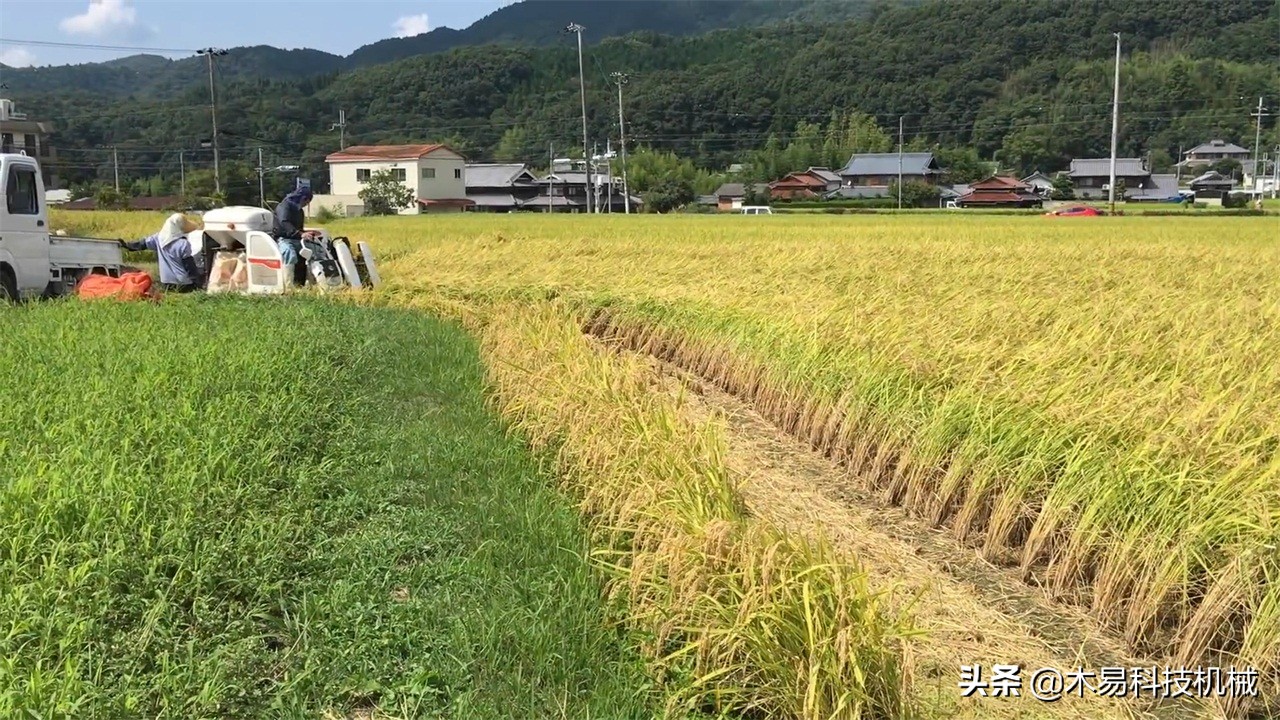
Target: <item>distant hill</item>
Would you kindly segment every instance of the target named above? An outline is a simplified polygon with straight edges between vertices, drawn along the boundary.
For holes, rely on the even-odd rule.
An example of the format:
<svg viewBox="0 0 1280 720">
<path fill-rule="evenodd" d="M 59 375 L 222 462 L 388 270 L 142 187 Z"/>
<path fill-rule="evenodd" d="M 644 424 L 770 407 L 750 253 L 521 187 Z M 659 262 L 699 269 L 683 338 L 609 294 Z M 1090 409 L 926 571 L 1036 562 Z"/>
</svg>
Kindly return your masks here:
<svg viewBox="0 0 1280 720">
<path fill-rule="evenodd" d="M 643 30 L 592 45 L 585 66 L 588 136 L 602 148 L 618 134 L 617 99 L 610 72 L 630 74 L 624 100 L 629 146 L 673 151 L 705 168 L 723 168 L 761 151 L 775 158 L 769 172 L 812 165 L 816 147 L 827 163 L 880 135 L 890 147 L 901 117 L 907 148 L 963 150 L 1017 169 L 1059 169 L 1072 157 L 1105 157 L 1110 145 L 1114 32 L 1122 33 L 1124 53 L 1119 151 L 1124 157 L 1149 156 L 1154 165 L 1168 167 L 1180 149 L 1216 138 L 1253 146 L 1252 103 L 1280 87 L 1279 4 L 1274 0 L 1242 0 L 1205 6 L 1200 0 L 962 0 L 933 0 L 903 8 L 878 5 L 870 18 L 839 22 L 783 22 L 676 37 Z M 331 126 L 343 109 L 347 144 L 447 141 L 473 160 L 543 161 L 549 151 L 568 152 L 583 145 L 577 57 L 571 42 L 546 46 L 502 45 L 467 46 L 352 70 L 333 70 L 346 59 L 263 48 L 221 58 L 222 73 L 244 77 L 219 84 L 219 130 L 223 163 L 256 163 L 260 146 L 269 164 L 300 165 L 311 178 L 324 178 L 324 155 L 339 148 L 339 133 Z M 47 87 L 21 96 L 23 111 L 52 120 L 66 178 L 112 177 L 110 146 L 119 146 L 123 176 L 177 175 L 183 149 L 188 174 L 213 160 L 198 144 L 211 130 L 203 62 L 195 57 L 168 78 L 181 92 L 126 100 Z M 269 81 L 258 74 L 297 72 L 285 62 L 308 64 L 323 75 Z M 1263 120 L 1263 148 L 1280 144 L 1280 122 Z M 132 72 L 132 61 L 121 66 L 80 66 L 95 73 Z M 240 179 L 256 190 L 256 176 L 245 170 Z"/>
<path fill-rule="evenodd" d="M 436 54 L 462 47 L 493 44 L 539 46 L 570 42 L 562 32 L 569 21 L 585 25 L 584 42 L 592 43 L 642 30 L 676 36 L 696 35 L 717 29 L 761 26 L 790 21 L 838 21 L 871 16 L 877 9 L 893 5 L 916 4 L 921 0 L 615 0 L 589 3 L 578 0 L 526 0 L 499 9 L 462 30 L 439 28 L 415 37 L 386 39 L 361 47 L 346 58 L 318 50 L 284 50 L 268 46 L 238 47 L 216 61 L 221 80 L 287 80 L 367 67 L 421 55 Z M 3 68 L 3 80 L 13 93 L 73 91 L 113 96 L 166 97 L 206 82 L 206 61 L 199 56 L 174 60 L 152 55 L 137 55 L 105 62 L 37 68 Z"/>
<path fill-rule="evenodd" d="M 442 28 L 415 37 L 387 39 L 357 49 L 348 59 L 348 68 L 364 67 L 424 54 L 438 53 L 459 47 L 490 44 L 508 44 L 541 46 L 568 42 L 564 30 L 571 21 L 584 26 L 583 43 L 596 43 L 606 38 L 647 31 L 675 36 L 699 35 L 717 29 L 764 26 L 789 21 L 820 21 L 832 22 L 869 17 L 878 8 L 892 5 L 917 4 L 919 0 L 632 0 L 588 3 L 577 0 L 526 0 L 495 11 L 461 31 Z"/>
</svg>

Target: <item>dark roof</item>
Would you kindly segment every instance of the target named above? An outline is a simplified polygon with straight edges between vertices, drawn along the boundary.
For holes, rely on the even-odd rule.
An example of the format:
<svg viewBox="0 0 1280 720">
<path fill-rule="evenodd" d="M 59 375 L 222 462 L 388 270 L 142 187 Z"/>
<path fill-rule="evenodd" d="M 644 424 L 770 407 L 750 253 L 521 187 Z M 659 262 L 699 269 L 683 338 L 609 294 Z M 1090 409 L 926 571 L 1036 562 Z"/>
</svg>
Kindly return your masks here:
<svg viewBox="0 0 1280 720">
<path fill-rule="evenodd" d="M 468 199 L 474 202 L 475 205 L 481 207 L 498 207 L 515 206 L 519 205 L 519 201 L 510 193 L 493 192 L 491 193 L 477 193 L 473 192 L 468 194 Z"/>
<path fill-rule="evenodd" d="M 718 197 L 745 197 L 747 184 L 741 183 L 724 183 L 713 193 Z M 756 192 L 761 193 L 766 192 L 770 189 L 768 184 L 758 183 L 752 186 Z"/>
<path fill-rule="evenodd" d="M 842 176 L 882 176 L 897 175 L 899 171 L 899 153 L 872 153 L 852 155 L 849 162 L 838 173 Z M 925 175 L 939 172 L 934 155 L 930 152 L 901 153 L 901 172 L 905 175 Z"/>
<path fill-rule="evenodd" d="M 541 195 L 522 202 L 521 207 L 545 207 L 549 205 L 556 207 L 577 207 L 584 206 L 584 202 L 562 196 L 550 196 Z"/>
<path fill-rule="evenodd" d="M 1229 184 L 1234 185 L 1234 179 L 1229 177 L 1224 176 L 1215 171 L 1209 171 L 1191 180 L 1189 184 L 1193 186 L 1203 184 Z"/>
<path fill-rule="evenodd" d="M 1043 201 L 1042 197 L 1031 192 L 1020 192 L 1012 188 L 993 189 L 975 189 L 957 199 L 960 204 L 1005 205 L 1039 204 Z"/>
<path fill-rule="evenodd" d="M 583 172 L 563 172 L 549 174 L 538 180 L 541 183 L 549 183 L 576 185 L 585 185 L 587 181 L 587 173 Z M 606 185 L 610 183 L 611 176 L 601 173 L 592 173 L 592 182 L 601 185 Z M 613 180 L 614 184 L 620 187 L 621 183 L 620 178 L 614 177 Z"/>
<path fill-rule="evenodd" d="M 1089 159 L 1073 159 L 1070 164 L 1069 177 L 1110 177 L 1110 158 L 1091 158 Z M 1116 177 L 1132 177 L 1145 176 L 1150 174 L 1140 158 L 1116 158 Z"/>
<path fill-rule="evenodd" d="M 994 175 L 983 179 L 970 185 L 970 192 L 991 191 L 991 190 L 1002 191 L 1006 191 L 1029 192 L 1033 190 L 1031 186 L 1013 177 Z"/>
<path fill-rule="evenodd" d="M 1213 140 L 1207 143 L 1203 143 L 1185 152 L 1185 154 L 1211 153 L 1248 154 L 1249 150 L 1233 143 L 1226 142 L 1222 140 Z"/>
<path fill-rule="evenodd" d="M 464 177 L 466 187 L 508 187 L 520 184 L 528 184 L 536 182 L 537 178 L 530 173 L 525 164 L 518 163 L 500 164 L 466 164 Z"/>
<path fill-rule="evenodd" d="M 465 207 L 475 206 L 476 204 L 473 200 L 466 198 L 418 198 L 417 203 L 423 206 Z"/>
<path fill-rule="evenodd" d="M 889 191 L 887 186 L 856 186 L 854 187 L 843 187 L 829 192 L 823 197 L 827 199 L 860 199 L 889 197 Z"/>
<path fill-rule="evenodd" d="M 822 167 L 812 167 L 807 169 L 807 172 L 829 183 L 837 183 L 841 182 L 841 176 L 828 168 Z"/>
<path fill-rule="evenodd" d="M 1144 184 L 1144 187 L 1130 195 L 1129 200 L 1162 200 L 1179 195 L 1179 191 L 1176 174 L 1152 174 L 1149 182 Z"/>
</svg>

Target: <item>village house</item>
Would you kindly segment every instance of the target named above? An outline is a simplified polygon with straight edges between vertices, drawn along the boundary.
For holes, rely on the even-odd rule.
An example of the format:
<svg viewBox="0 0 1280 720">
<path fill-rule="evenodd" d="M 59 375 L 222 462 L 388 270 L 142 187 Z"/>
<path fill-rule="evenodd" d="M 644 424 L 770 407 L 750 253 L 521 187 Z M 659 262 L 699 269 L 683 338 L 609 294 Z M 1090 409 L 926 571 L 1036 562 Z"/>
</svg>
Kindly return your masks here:
<svg viewBox="0 0 1280 720">
<path fill-rule="evenodd" d="M 1047 199 L 1051 196 L 1054 189 L 1053 178 L 1037 170 L 1037 171 L 1021 179 L 1021 183 L 1031 186 L 1034 192 L 1043 198 Z"/>
<path fill-rule="evenodd" d="M 900 174 L 904 184 L 910 182 L 921 182 L 936 186 L 943 172 L 932 152 L 911 152 L 909 153 L 878 153 L 854 154 L 844 168 L 838 171 L 845 187 L 886 187 L 891 183 L 897 182 Z"/>
<path fill-rule="evenodd" d="M 1176 174 L 1152 174 L 1143 186 L 1135 190 L 1130 190 L 1127 194 L 1126 200 L 1130 202 L 1164 202 L 1182 199 Z"/>
<path fill-rule="evenodd" d="M 967 192 L 955 200 L 962 207 L 1006 207 L 1021 208 L 1042 207 L 1043 197 L 1036 193 L 1034 186 L 1012 177 L 994 175 L 980 181 L 970 184 Z"/>
<path fill-rule="evenodd" d="M 1191 180 L 1189 186 L 1195 196 L 1195 201 L 1214 200 L 1219 201 L 1231 192 L 1235 185 L 1235 179 L 1223 175 L 1215 171 L 1209 171 Z"/>
<path fill-rule="evenodd" d="M 1242 163 L 1251 159 L 1249 150 L 1234 144 L 1218 139 L 1197 146 L 1185 152 L 1179 165 L 1186 168 L 1211 165 L 1223 160 L 1233 160 Z"/>
<path fill-rule="evenodd" d="M 790 173 L 779 180 L 769 183 L 770 200 L 790 200 L 817 199 L 841 187 L 842 181 L 839 175 L 824 167 L 811 167 L 803 171 Z"/>
<path fill-rule="evenodd" d="M 745 203 L 748 188 L 752 189 L 755 195 L 765 197 L 771 192 L 768 184 L 761 183 L 750 185 L 743 183 L 723 183 L 713 194 L 716 199 L 716 208 L 722 212 L 730 212 L 740 209 Z"/>
<path fill-rule="evenodd" d="M 1110 181 L 1110 158 L 1072 159 L 1067 175 L 1072 181 L 1076 196 L 1081 199 L 1100 199 L 1107 198 L 1109 194 L 1108 185 Z M 1151 174 L 1142 158 L 1117 158 L 1115 172 L 1118 183 L 1122 183 L 1122 190 L 1126 193 L 1141 191 L 1149 184 Z M 1117 200 L 1122 199 L 1121 194 L 1117 193 Z"/>
<path fill-rule="evenodd" d="M 458 212 L 474 204 L 466 198 L 465 157 L 445 145 L 437 144 L 416 144 L 412 145 L 376 145 L 352 146 L 326 157 L 330 172 L 330 194 L 315 196 L 309 209 L 314 213 L 318 207 L 336 208 L 340 214 L 353 215 L 363 213 L 363 202 L 358 195 L 375 172 L 389 170 L 414 193 L 415 204 L 398 212 L 403 215 L 427 213 Z"/>
<path fill-rule="evenodd" d="M 49 138 L 54 129 L 51 122 L 30 120 L 25 113 L 17 112 L 13 100 L 0 98 L 0 152 L 7 153 L 23 152 L 29 156 L 38 158 L 42 174 L 42 179 L 46 189 L 58 189 L 59 179 L 56 170 L 56 156 Z"/>
<path fill-rule="evenodd" d="M 466 164 L 464 174 L 467 199 L 473 203 L 471 210 L 485 212 L 512 212 L 520 209 L 525 203 L 538 197 L 543 190 L 538 178 L 523 163 Z"/>
<path fill-rule="evenodd" d="M 583 160 L 556 160 L 553 164 L 553 171 L 537 181 L 541 190 L 537 196 L 521 204 L 521 209 L 546 212 L 583 212 L 588 211 L 587 196 L 587 183 L 590 178 L 591 189 L 590 212 L 626 212 L 628 200 L 623 192 L 623 185 L 620 177 L 596 170 L 589 177 Z M 629 199 L 632 212 L 637 212 L 643 200 L 633 194 Z"/>
</svg>

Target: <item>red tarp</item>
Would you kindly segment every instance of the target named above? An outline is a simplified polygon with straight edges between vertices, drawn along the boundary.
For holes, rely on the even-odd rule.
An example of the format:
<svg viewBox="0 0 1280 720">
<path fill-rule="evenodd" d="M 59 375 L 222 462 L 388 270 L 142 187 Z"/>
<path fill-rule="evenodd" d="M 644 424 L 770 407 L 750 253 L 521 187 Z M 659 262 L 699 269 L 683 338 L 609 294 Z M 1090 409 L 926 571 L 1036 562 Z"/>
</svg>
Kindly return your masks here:
<svg viewBox="0 0 1280 720">
<path fill-rule="evenodd" d="M 153 287 L 153 283 L 149 274 L 144 272 L 127 272 L 116 278 L 105 275 L 90 275 L 81 280 L 76 289 L 76 295 L 82 299 L 114 298 L 124 300 L 159 299 Z"/>
</svg>

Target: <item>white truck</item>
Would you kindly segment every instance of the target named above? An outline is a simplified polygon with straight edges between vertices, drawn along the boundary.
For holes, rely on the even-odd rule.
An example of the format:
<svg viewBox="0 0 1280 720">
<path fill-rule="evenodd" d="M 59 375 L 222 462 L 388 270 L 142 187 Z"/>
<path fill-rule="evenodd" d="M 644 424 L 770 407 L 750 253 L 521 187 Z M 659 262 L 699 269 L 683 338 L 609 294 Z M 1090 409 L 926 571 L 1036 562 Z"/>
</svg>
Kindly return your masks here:
<svg viewBox="0 0 1280 720">
<path fill-rule="evenodd" d="M 0 154 L 0 195 L 5 199 L 0 211 L 0 302 L 36 297 L 52 297 L 69 294 L 83 276 L 95 273 L 118 276 L 123 266 L 122 249 L 115 240 L 55 236 L 50 234 L 41 172 L 37 160 L 22 153 L 12 154 Z"/>
</svg>

